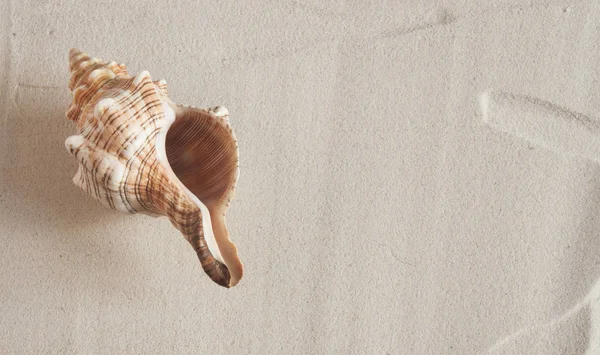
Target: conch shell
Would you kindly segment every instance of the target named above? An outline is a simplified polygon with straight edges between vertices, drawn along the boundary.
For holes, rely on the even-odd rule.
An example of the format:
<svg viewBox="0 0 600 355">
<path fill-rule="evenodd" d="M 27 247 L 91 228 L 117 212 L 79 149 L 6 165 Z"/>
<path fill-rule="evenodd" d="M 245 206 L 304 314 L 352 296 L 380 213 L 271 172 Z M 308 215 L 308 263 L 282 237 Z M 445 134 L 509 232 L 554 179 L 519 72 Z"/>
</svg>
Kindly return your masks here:
<svg viewBox="0 0 600 355">
<path fill-rule="evenodd" d="M 205 271 L 214 282 L 225 287 L 235 286 L 242 277 L 243 268 L 235 246 L 230 240 L 225 221 L 225 213 L 233 196 L 238 174 L 238 149 L 236 139 L 229 124 L 228 111 L 223 107 L 204 109 L 174 104 L 167 95 L 167 86 L 165 80 L 153 81 L 146 70 L 133 77 L 129 75 L 125 65 L 93 58 L 73 48 L 70 52 L 70 66 L 71 76 L 69 87 L 74 98 L 65 116 L 77 124 L 79 134 L 68 137 L 65 142 L 66 149 L 79 161 L 79 168 L 72 182 L 106 206 L 124 213 L 143 213 L 155 216 L 166 216 L 194 248 Z"/>
</svg>

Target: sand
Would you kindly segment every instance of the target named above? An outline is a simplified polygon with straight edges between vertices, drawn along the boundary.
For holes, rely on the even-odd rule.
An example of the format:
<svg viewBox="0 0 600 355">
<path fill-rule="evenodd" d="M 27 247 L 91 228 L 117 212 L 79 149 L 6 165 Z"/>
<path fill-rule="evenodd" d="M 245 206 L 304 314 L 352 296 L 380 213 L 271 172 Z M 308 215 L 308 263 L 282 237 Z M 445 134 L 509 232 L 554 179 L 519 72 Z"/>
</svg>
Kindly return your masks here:
<svg viewBox="0 0 600 355">
<path fill-rule="evenodd" d="M 600 5 L 596 2 L 501 0 L 400 1 L 384 3 L 302 1 L 254 3 L 137 1 L 77 2 L 0 0 L 0 341 L 0 353 L 146 354 L 600 354 L 600 341 L 600 65 L 598 24 Z M 239 142 L 241 176 L 226 220 L 247 272 L 239 285 L 229 290 L 217 286 L 204 274 L 192 249 L 166 219 L 125 215 L 103 208 L 70 182 L 78 163 L 64 150 L 64 139 L 76 131 L 64 115 L 69 103 L 67 54 L 74 46 L 100 58 L 126 63 L 131 73 L 148 70 L 154 79 L 166 79 L 174 102 L 204 107 L 225 105 Z"/>
</svg>

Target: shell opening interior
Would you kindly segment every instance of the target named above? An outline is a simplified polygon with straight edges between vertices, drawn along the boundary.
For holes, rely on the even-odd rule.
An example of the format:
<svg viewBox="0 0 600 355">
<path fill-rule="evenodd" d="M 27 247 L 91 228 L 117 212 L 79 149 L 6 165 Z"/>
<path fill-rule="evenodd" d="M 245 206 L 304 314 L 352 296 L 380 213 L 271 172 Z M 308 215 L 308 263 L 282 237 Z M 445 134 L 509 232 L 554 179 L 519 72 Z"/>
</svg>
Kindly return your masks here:
<svg viewBox="0 0 600 355">
<path fill-rule="evenodd" d="M 164 154 L 160 159 L 166 162 L 170 169 L 181 183 L 190 197 L 201 210 L 205 241 L 213 257 L 227 266 L 231 274 L 233 286 L 241 276 L 242 270 L 235 246 L 229 239 L 229 235 L 225 223 L 225 214 L 237 176 L 237 145 L 229 127 L 217 117 L 203 110 L 186 107 L 175 107 L 173 111 L 170 106 L 168 115 L 173 114 L 169 127 L 164 127 L 162 131 L 164 142 L 163 151 L 158 154 Z"/>
</svg>

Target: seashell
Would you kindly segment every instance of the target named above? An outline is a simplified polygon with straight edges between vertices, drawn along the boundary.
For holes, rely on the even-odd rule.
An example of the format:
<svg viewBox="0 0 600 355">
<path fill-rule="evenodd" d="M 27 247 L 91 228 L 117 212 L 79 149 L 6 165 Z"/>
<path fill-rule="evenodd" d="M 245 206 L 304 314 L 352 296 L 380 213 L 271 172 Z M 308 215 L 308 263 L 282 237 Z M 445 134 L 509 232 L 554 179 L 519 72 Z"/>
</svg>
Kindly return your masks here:
<svg viewBox="0 0 600 355">
<path fill-rule="evenodd" d="M 235 286 L 242 277 L 243 269 L 235 244 L 230 240 L 225 221 L 225 214 L 232 198 L 239 173 L 237 141 L 229 123 L 228 111 L 223 107 L 204 109 L 174 104 L 167 95 L 167 85 L 164 80 L 152 81 L 148 72 L 144 71 L 135 76 L 129 76 L 125 65 L 93 58 L 74 48 L 70 52 L 70 66 L 71 76 L 69 84 L 73 100 L 65 116 L 76 123 L 78 134 L 68 137 L 65 142 L 66 149 L 79 161 L 79 168 L 72 182 L 106 206 L 124 213 L 142 213 L 154 216 L 167 216 L 175 228 L 179 230 L 195 250 L 204 270 L 213 281 L 224 287 Z"/>
</svg>

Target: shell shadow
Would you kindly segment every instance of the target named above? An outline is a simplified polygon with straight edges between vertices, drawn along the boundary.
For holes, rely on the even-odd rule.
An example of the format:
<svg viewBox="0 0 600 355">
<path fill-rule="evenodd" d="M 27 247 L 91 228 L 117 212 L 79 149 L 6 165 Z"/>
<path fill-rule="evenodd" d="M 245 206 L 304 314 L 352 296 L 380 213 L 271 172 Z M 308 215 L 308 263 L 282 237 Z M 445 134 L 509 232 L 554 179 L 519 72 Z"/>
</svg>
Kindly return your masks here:
<svg viewBox="0 0 600 355">
<path fill-rule="evenodd" d="M 126 275 L 136 275 L 136 252 L 119 247 L 120 242 L 111 240 L 116 233 L 105 233 L 113 227 L 118 228 L 130 217 L 104 208 L 72 183 L 72 178 L 77 169 L 77 163 L 64 147 L 64 139 L 75 132 L 74 124 L 65 120 L 65 111 L 71 99 L 67 88 L 17 86 L 7 125 L 8 146 L 11 150 L 7 154 L 7 166 L 4 172 L 7 200 L 11 201 L 8 215 L 11 219 L 26 216 L 28 224 L 16 227 L 19 234 L 18 242 L 22 247 L 33 251 L 18 256 L 23 263 L 34 254 L 37 260 L 30 260 L 32 266 L 44 261 L 46 269 L 62 270 L 67 260 L 69 286 L 66 287 L 73 292 L 97 292 L 92 288 L 77 286 L 83 280 L 92 287 L 96 285 L 106 292 L 121 292 L 132 279 L 125 280 Z M 65 274 L 54 273 L 57 285 L 65 282 Z M 128 273 L 115 273 L 114 269 L 127 269 Z M 127 266 L 118 267 L 125 259 Z"/>
</svg>

